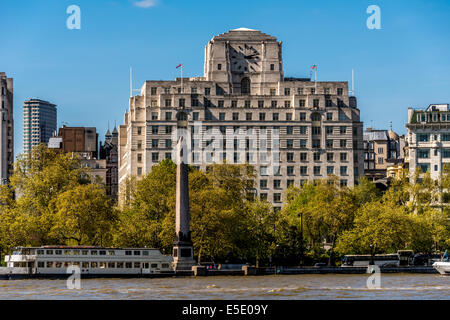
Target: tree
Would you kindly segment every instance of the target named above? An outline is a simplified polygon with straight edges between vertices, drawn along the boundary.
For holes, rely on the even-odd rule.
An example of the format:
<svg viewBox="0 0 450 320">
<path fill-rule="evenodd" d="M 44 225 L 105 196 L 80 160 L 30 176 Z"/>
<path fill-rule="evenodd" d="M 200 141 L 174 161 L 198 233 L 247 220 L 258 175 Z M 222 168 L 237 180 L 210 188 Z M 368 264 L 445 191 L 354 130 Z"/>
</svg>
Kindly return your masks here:
<svg viewBox="0 0 450 320">
<path fill-rule="evenodd" d="M 96 184 L 91 184 L 87 185 L 80 185 L 59 195 L 56 200 L 56 212 L 50 233 L 58 240 L 59 244 L 64 244 L 69 245 L 73 244 L 78 245 L 98 245 L 103 246 L 111 242 L 110 233 L 112 225 L 115 219 L 114 212 L 110 205 L 111 199 L 106 195 L 105 190 Z"/>
</svg>

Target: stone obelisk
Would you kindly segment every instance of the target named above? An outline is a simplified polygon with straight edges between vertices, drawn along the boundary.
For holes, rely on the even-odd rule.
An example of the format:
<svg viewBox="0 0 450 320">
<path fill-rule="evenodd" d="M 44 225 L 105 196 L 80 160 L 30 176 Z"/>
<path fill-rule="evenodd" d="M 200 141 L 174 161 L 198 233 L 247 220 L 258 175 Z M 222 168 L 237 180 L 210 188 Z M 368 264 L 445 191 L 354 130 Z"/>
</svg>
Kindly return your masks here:
<svg viewBox="0 0 450 320">
<path fill-rule="evenodd" d="M 173 259 L 174 257 L 173 267 L 175 271 L 190 271 L 195 263 L 193 256 L 193 247 L 191 239 L 190 224 L 189 196 L 188 175 L 188 170 L 186 162 L 186 144 L 182 135 L 179 139 L 177 147 L 177 169 L 176 192 L 176 234 L 173 251 Z"/>
</svg>

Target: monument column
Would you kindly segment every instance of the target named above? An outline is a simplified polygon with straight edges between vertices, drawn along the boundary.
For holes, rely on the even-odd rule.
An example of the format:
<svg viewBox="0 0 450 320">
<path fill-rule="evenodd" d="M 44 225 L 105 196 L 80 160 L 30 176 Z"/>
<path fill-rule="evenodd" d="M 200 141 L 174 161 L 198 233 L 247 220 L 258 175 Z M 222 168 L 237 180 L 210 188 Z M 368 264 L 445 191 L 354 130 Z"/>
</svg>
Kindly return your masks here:
<svg viewBox="0 0 450 320">
<path fill-rule="evenodd" d="M 174 271 L 191 271 L 192 267 L 195 263 L 193 256 L 193 247 L 191 239 L 190 224 L 189 197 L 188 171 L 187 162 L 186 141 L 182 134 L 178 141 L 177 148 L 177 170 L 176 193 L 176 233 L 173 251 L 173 256 L 174 260 L 173 267 Z M 178 120 L 178 132 L 186 132 L 187 126 L 186 115 L 183 111 L 177 116 Z"/>
</svg>

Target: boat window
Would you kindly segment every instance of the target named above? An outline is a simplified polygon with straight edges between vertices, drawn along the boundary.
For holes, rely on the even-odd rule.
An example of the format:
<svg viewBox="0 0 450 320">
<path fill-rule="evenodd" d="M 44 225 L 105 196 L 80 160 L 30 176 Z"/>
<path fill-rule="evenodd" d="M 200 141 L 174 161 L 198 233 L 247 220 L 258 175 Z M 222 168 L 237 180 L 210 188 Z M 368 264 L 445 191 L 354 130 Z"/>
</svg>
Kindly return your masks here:
<svg viewBox="0 0 450 320">
<path fill-rule="evenodd" d="M 45 253 L 45 251 L 43 250 L 37 250 L 37 254 L 40 255 L 44 255 Z"/>
<path fill-rule="evenodd" d="M 146 256 L 150 255 L 149 254 L 149 251 L 143 251 L 143 255 Z"/>
<path fill-rule="evenodd" d="M 21 255 L 20 251 L 15 251 L 14 250 L 13 255 Z"/>
<path fill-rule="evenodd" d="M 169 264 L 165 263 L 163 265 L 162 263 L 162 268 L 169 268 Z"/>
<path fill-rule="evenodd" d="M 73 253 L 73 255 L 80 255 L 80 251 L 78 250 L 74 250 Z"/>
<path fill-rule="evenodd" d="M 130 262 L 126 262 L 125 265 L 126 268 L 132 268 L 132 263 Z"/>
<path fill-rule="evenodd" d="M 25 255 L 29 255 L 30 254 L 30 250 L 28 249 L 23 249 L 22 254 Z"/>
<path fill-rule="evenodd" d="M 78 267 L 80 266 L 80 262 L 73 262 L 74 267 L 75 266 L 79 266 Z"/>
<path fill-rule="evenodd" d="M 55 250 L 55 254 L 57 255 L 61 255 L 62 254 L 62 250 Z"/>
<path fill-rule="evenodd" d="M 125 251 L 125 254 L 128 255 L 132 255 L 132 251 Z"/>
<path fill-rule="evenodd" d="M 123 268 L 124 267 L 124 263 L 122 262 L 117 262 L 117 268 Z"/>
<path fill-rule="evenodd" d="M 38 268 L 44 268 L 44 262 L 38 262 Z"/>
<path fill-rule="evenodd" d="M 106 251 L 99 251 L 99 255 L 106 255 Z"/>
<path fill-rule="evenodd" d="M 143 263 L 143 268 L 145 269 L 149 269 L 149 263 Z"/>
<path fill-rule="evenodd" d="M 89 262 L 83 262 L 82 264 L 82 268 L 89 268 Z"/>
<path fill-rule="evenodd" d="M 139 256 L 137 255 L 141 255 L 141 252 L 139 251 L 134 251 L 134 255 Z"/>
<path fill-rule="evenodd" d="M 97 262 L 91 262 L 91 268 L 97 268 L 97 264 L 98 266 Z"/>
<path fill-rule="evenodd" d="M 158 266 L 158 264 L 151 264 L 151 268 L 157 268 Z"/>
<path fill-rule="evenodd" d="M 47 261 L 46 264 L 46 268 L 53 268 L 53 262 L 49 261 Z"/>
<path fill-rule="evenodd" d="M 99 264 L 99 268 L 106 268 L 106 263 L 104 262 L 100 262 Z"/>
<path fill-rule="evenodd" d="M 69 262 L 64 262 L 64 267 L 67 268 L 69 267 L 69 265 L 73 264 Z"/>
<path fill-rule="evenodd" d="M 113 256 L 115 255 L 115 251 L 114 250 L 110 250 L 109 252 L 108 250 L 108 255 Z"/>
<path fill-rule="evenodd" d="M 56 262 L 56 268 L 61 268 L 62 266 L 62 262 Z"/>
<path fill-rule="evenodd" d="M 113 262 L 109 262 L 108 264 L 108 268 L 115 268 L 115 263 Z"/>
<path fill-rule="evenodd" d="M 92 250 L 91 253 L 91 255 L 97 255 L 97 251 L 96 250 Z"/>
<path fill-rule="evenodd" d="M 83 250 L 82 253 L 82 255 L 88 255 L 89 250 L 88 252 L 88 250 Z"/>
<path fill-rule="evenodd" d="M 134 268 L 140 268 L 141 264 L 140 262 L 135 262 L 134 264 Z"/>
<path fill-rule="evenodd" d="M 53 255 L 53 250 L 48 250 L 46 251 L 47 255 Z"/>
<path fill-rule="evenodd" d="M 71 250 L 65 250 L 64 253 L 66 255 L 71 255 Z"/>
</svg>

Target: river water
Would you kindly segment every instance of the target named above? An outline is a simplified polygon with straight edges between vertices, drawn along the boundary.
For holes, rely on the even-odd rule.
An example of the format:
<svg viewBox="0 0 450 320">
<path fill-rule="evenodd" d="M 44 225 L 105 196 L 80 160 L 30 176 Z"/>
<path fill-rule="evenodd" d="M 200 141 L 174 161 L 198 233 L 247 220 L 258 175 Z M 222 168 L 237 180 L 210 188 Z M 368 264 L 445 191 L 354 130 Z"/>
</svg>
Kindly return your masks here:
<svg viewBox="0 0 450 320">
<path fill-rule="evenodd" d="M 81 279 L 81 290 L 67 289 L 66 281 L 60 280 L 0 280 L 0 299 L 98 299 L 102 300 L 115 299 L 163 300 L 184 299 L 200 300 L 205 299 L 216 299 L 223 300 L 227 299 L 246 300 L 273 299 L 409 299 L 441 299 L 450 300 L 450 277 L 431 274 L 381 274 L 381 289 L 368 289 L 366 285 L 369 275 L 327 275 L 283 275 L 248 277 L 235 276 L 221 277 L 173 278 L 147 279 Z"/>
</svg>

